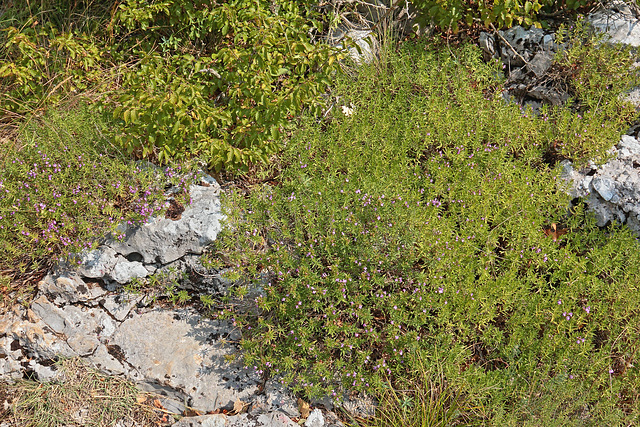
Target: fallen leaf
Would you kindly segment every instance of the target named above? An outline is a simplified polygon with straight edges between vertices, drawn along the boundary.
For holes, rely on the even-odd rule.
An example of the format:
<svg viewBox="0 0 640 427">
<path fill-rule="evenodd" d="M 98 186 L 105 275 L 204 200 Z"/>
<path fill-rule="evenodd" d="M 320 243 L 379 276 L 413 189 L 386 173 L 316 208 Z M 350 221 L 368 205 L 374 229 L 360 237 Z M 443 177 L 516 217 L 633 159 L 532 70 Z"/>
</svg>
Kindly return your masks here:
<svg viewBox="0 0 640 427">
<path fill-rule="evenodd" d="M 237 399 L 234 404 L 233 409 L 233 411 L 236 413 L 234 414 L 239 414 L 243 412 L 247 405 L 247 404 L 239 399 Z"/>
<path fill-rule="evenodd" d="M 298 408 L 301 414 L 301 418 L 308 418 L 310 413 L 310 407 L 309 403 L 306 402 L 300 398 L 299 397 L 297 401 L 298 405 Z"/>
<path fill-rule="evenodd" d="M 153 404 L 156 408 L 160 409 L 164 409 L 163 405 L 162 404 L 159 399 L 155 399 L 153 400 Z"/>
<path fill-rule="evenodd" d="M 147 401 L 147 397 L 143 394 L 138 394 L 136 398 L 136 400 L 138 404 L 142 404 L 146 402 Z"/>
<path fill-rule="evenodd" d="M 557 241 L 558 238 L 568 232 L 568 228 L 563 228 L 555 223 L 552 223 L 550 227 L 545 227 L 544 231 L 546 235 L 552 237 L 553 241 Z"/>
</svg>

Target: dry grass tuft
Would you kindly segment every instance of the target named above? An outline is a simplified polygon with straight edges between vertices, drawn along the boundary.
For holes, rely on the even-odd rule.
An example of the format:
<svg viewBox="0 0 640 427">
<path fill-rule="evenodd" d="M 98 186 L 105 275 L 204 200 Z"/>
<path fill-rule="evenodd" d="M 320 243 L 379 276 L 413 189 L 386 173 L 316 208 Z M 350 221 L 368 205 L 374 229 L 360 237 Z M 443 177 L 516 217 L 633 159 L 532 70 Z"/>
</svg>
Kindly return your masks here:
<svg viewBox="0 0 640 427">
<path fill-rule="evenodd" d="M 153 406 L 154 398 L 148 394 L 140 392 L 131 382 L 119 377 L 108 377 L 91 368 L 79 358 L 61 360 L 56 365 L 60 375 L 53 381 L 44 383 L 27 380 L 21 380 L 13 384 L 0 384 L 0 419 L 7 421 L 11 427 L 27 426 L 42 427 L 67 426 L 155 426 L 168 425 L 175 420 Z"/>
</svg>

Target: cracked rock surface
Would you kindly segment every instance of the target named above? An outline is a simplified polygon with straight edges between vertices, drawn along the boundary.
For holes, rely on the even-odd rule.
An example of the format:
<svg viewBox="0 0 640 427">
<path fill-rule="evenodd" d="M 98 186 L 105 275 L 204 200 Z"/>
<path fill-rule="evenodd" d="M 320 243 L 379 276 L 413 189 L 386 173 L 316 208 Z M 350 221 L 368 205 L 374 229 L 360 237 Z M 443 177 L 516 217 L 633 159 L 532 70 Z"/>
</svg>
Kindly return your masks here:
<svg viewBox="0 0 640 427">
<path fill-rule="evenodd" d="M 25 360 L 50 361 L 60 356 L 71 357 L 81 356 L 105 373 L 125 376 L 141 384 L 144 389 L 159 392 L 179 401 L 183 401 L 196 410 L 210 411 L 227 406 L 239 399 L 245 401 L 257 391 L 258 377 L 231 360 L 237 349 L 234 341 L 239 338 L 238 332 L 227 322 L 204 319 L 193 309 L 162 309 L 144 304 L 142 297 L 107 292 L 96 283 L 86 283 L 76 275 L 54 277 L 50 275 L 41 282 L 40 293 L 28 309 L 18 308 L 2 320 L 4 335 L 0 340 L 1 351 L 5 354 L 3 376 L 15 377 L 22 376 Z M 67 292 L 70 281 L 87 291 L 79 295 L 66 292 L 71 298 L 67 299 L 63 293 L 52 293 L 50 283 L 63 283 Z M 45 380 L 56 376 L 47 371 L 42 379 L 37 370 L 31 368 L 39 379 Z"/>
<path fill-rule="evenodd" d="M 181 415 L 187 408 L 203 413 L 232 409 L 238 400 L 248 404 L 249 412 L 232 416 L 222 414 L 183 418 L 176 426 L 298 426 L 290 417 L 300 417 L 295 397 L 275 380 L 264 381 L 255 371 L 243 368 L 237 356 L 240 334 L 230 322 L 203 318 L 194 308 L 168 308 L 156 305 L 148 295 L 123 293 L 122 285 L 134 279 L 159 272 L 181 278 L 180 287 L 197 294 L 222 295 L 230 284 L 217 272 L 204 269 L 198 257 L 217 236 L 222 218 L 219 196 L 220 188 L 212 177 L 204 177 L 202 183 L 191 187 L 192 204 L 174 218 L 156 218 L 141 226 L 126 228 L 124 240 L 108 239 L 96 250 L 83 254 L 80 265 L 74 270 L 62 265 L 51 272 L 39 283 L 37 295 L 28 307 L 15 306 L 12 311 L 0 317 L 0 382 L 31 376 L 41 381 L 55 380 L 57 376 L 55 361 L 62 357 L 80 357 L 105 374 L 122 376 L 137 383 L 144 390 L 158 394 L 165 410 Z M 320 418 L 316 412 L 313 425 L 341 425 L 339 421 L 317 424 Z"/>
<path fill-rule="evenodd" d="M 640 141 L 631 135 L 624 135 L 618 145 L 610 150 L 613 158 L 606 163 L 600 166 L 593 164 L 576 171 L 569 160 L 562 161 L 562 177 L 570 184 L 569 193 L 574 198 L 579 197 L 584 199 L 590 208 L 595 214 L 598 226 L 603 227 L 615 220 L 619 224 L 625 224 L 640 237 Z"/>
<path fill-rule="evenodd" d="M 588 16 L 588 21 L 600 32 L 606 33 L 608 41 L 624 43 L 634 47 L 640 47 L 640 25 L 638 25 L 638 8 L 634 9 L 632 6 L 621 0 L 617 0 L 611 2 L 604 8 L 593 13 Z"/>
<path fill-rule="evenodd" d="M 136 382 L 141 389 L 161 395 L 162 407 L 180 415 L 187 407 L 203 413 L 232 408 L 238 399 L 250 405 L 248 413 L 231 416 L 221 414 L 182 418 L 175 426 L 298 426 L 291 418 L 300 417 L 295 397 L 273 378 L 264 383 L 257 373 L 242 366 L 237 359 L 239 333 L 230 322 L 203 318 L 196 310 L 189 308 L 161 308 L 148 304 L 144 296 L 109 292 L 96 282 L 85 282 L 76 274 L 49 275 L 39 284 L 39 294 L 28 308 L 17 306 L 0 320 L 0 374 L 0 381 L 22 378 L 26 371 L 41 381 L 55 380 L 57 375 L 53 362 L 60 357 L 81 357 L 103 373 L 123 376 Z M 334 414 L 332 423 L 326 423 L 318 410 L 310 420 L 314 426 L 341 426 Z"/>
<path fill-rule="evenodd" d="M 123 224 L 118 229 L 125 237 L 120 240 L 109 236 L 97 249 L 83 253 L 77 271 L 80 276 L 86 278 L 98 278 L 107 283 L 125 284 L 136 278 L 144 278 L 164 267 L 171 267 L 173 263 L 190 254 L 200 255 L 208 245 L 214 241 L 221 230 L 221 221 L 225 219 L 219 200 L 220 187 L 213 178 L 206 176 L 201 179 L 200 185 L 191 185 L 189 191 L 192 203 L 178 215 L 171 217 L 156 217 L 141 226 Z"/>
</svg>

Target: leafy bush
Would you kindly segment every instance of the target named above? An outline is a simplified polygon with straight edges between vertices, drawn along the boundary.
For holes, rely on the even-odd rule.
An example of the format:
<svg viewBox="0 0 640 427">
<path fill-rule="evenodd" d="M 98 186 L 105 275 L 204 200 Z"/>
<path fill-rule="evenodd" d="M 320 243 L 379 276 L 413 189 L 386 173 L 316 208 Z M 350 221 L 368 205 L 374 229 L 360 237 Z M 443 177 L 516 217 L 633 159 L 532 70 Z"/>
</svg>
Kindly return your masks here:
<svg viewBox="0 0 640 427">
<path fill-rule="evenodd" d="M 415 374 L 412 360 L 423 359 L 426 372 L 442 372 L 449 389 L 470 405 L 488 408 L 485 417 L 498 425 L 537 424 L 552 419 L 569 421 L 577 413 L 596 424 L 637 419 L 637 349 L 640 338 L 636 284 L 640 278 L 637 241 L 625 227 L 601 231 L 580 206 L 567 215 L 567 195 L 558 190 L 557 173 L 540 160 L 551 144 L 549 122 L 503 102 L 493 66 L 482 64 L 478 50 L 467 46 L 451 55 L 406 42 L 383 75 L 366 66 L 355 80 L 341 79 L 335 94 L 340 103 L 324 121 L 306 120 L 277 163 L 283 167 L 276 184 L 255 188 L 248 197 L 236 192 L 226 200 L 230 213 L 227 232 L 210 263 L 231 270 L 229 277 L 242 278 L 237 295 L 247 295 L 252 308 L 232 302 L 216 316 L 233 318 L 242 331 L 246 366 L 278 378 L 302 394 L 342 396 L 344 389 L 382 393 L 388 380 L 405 390 Z M 268 168 L 262 173 L 269 178 L 278 170 Z M 603 133 L 611 145 L 618 141 Z"/>
<path fill-rule="evenodd" d="M 451 0 L 411 0 L 422 15 L 418 22 L 423 23 L 433 22 L 441 28 L 450 28 L 457 33 L 460 24 L 465 24 L 469 26 L 479 23 L 489 29 L 492 25 L 498 28 L 508 28 L 514 25 L 521 25 L 541 27 L 543 23 L 539 19 L 539 12 L 544 11 L 552 15 L 567 14 L 578 9 L 588 7 L 596 3 L 591 0 L 570 0 L 560 2 L 556 0 L 483 0 L 479 1 Z"/>
<path fill-rule="evenodd" d="M 129 154 L 162 162 L 201 156 L 217 171 L 224 167 L 246 169 L 249 164 L 265 160 L 278 149 L 280 137 L 291 119 L 305 109 L 318 110 L 319 102 L 333 75 L 339 71 L 338 62 L 342 54 L 323 44 L 310 44 L 310 34 L 321 26 L 310 7 L 292 0 L 276 5 L 266 1 L 254 2 L 239 0 L 218 4 L 203 0 L 195 2 L 128 0 L 121 4 L 110 2 L 43 3 L 26 14 L 16 5 L 10 4 L 0 32 L 0 93 L 6 101 L 3 106 L 8 114 L 4 118 L 8 123 L 35 110 L 53 105 L 70 96 L 102 96 L 102 111 L 112 111 L 120 125 L 111 135 Z M 64 18 L 65 10 L 71 17 Z"/>
<path fill-rule="evenodd" d="M 104 55 L 87 34 L 68 32 L 61 33 L 54 27 L 41 28 L 25 27 L 19 29 L 11 26 L 3 29 L 4 33 L 0 41 L 2 45 L 0 69 L 0 95 L 3 99 L 3 107 L 7 118 L 15 119 L 15 115 L 26 115 L 43 106 L 56 104 L 67 95 L 83 91 L 98 84 L 104 77 L 103 69 Z"/>
<path fill-rule="evenodd" d="M 142 48 L 136 51 L 140 61 L 135 67 L 125 70 L 123 84 L 113 101 L 117 106 L 113 115 L 125 121 L 117 139 L 127 150 L 145 157 L 153 155 L 161 161 L 196 155 L 205 157 L 216 172 L 223 167 L 246 169 L 248 165 L 260 160 L 264 161 L 277 150 L 280 135 L 289 120 L 305 108 L 317 111 L 319 98 L 338 69 L 336 52 L 323 44 L 310 45 L 308 34 L 315 26 L 294 0 L 276 4 L 265 1 L 236 0 L 217 5 L 207 1 L 186 2 L 169 0 L 161 2 L 142 0 L 129 0 L 120 6 L 115 16 L 116 27 L 131 31 L 136 42 L 144 40 Z M 149 50 L 149 43 L 157 43 L 159 51 Z"/>
</svg>

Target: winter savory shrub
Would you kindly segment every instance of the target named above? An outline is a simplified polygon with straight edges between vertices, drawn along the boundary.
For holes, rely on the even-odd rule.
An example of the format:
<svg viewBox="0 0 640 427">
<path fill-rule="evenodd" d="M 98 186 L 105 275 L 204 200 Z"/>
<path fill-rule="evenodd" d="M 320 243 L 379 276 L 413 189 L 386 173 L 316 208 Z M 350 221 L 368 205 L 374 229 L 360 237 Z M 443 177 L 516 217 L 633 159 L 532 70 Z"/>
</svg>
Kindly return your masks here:
<svg viewBox="0 0 640 427">
<path fill-rule="evenodd" d="M 90 246 L 99 238 L 122 222 L 141 223 L 165 208 L 164 180 L 187 187 L 183 175 L 172 169 L 166 169 L 161 180 L 151 169 L 127 160 L 109 145 L 103 134 L 110 124 L 84 107 L 78 107 L 73 111 L 52 111 L 39 120 L 34 118 L 30 124 L 24 125 L 13 146 L 0 154 L 0 166 L 3 172 L 0 178 L 0 271 L 9 276 L 36 271 L 42 266 L 49 266 L 62 257 Z"/>
<path fill-rule="evenodd" d="M 322 119 L 307 119 L 265 176 L 280 175 L 246 194 L 232 193 L 226 201 L 230 214 L 227 232 L 212 257 L 235 278 L 243 277 L 237 288 L 245 303 L 230 302 L 218 316 L 232 318 L 243 331 L 242 345 L 247 367 L 277 378 L 303 394 L 342 397 L 344 390 L 380 392 L 388 381 L 400 388 L 411 387 L 416 359 L 426 371 L 440 372 L 451 390 L 488 409 L 484 416 L 500 425 L 579 417 L 596 422 L 616 422 L 627 414 L 636 417 L 638 375 L 636 350 L 640 339 L 638 242 L 625 227 L 600 230 L 580 206 L 570 209 L 555 169 L 541 160 L 554 138 L 550 122 L 504 102 L 495 75 L 499 64 L 485 65 L 477 49 L 469 46 L 453 51 L 405 42 L 382 71 L 375 66 L 362 68 L 356 78 L 343 77 L 332 95 L 335 105 Z M 618 135 L 600 134 L 613 146 Z"/>
</svg>

